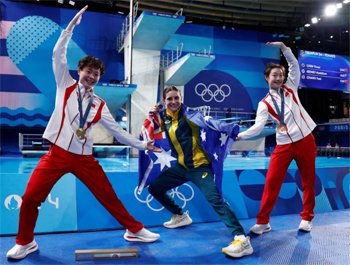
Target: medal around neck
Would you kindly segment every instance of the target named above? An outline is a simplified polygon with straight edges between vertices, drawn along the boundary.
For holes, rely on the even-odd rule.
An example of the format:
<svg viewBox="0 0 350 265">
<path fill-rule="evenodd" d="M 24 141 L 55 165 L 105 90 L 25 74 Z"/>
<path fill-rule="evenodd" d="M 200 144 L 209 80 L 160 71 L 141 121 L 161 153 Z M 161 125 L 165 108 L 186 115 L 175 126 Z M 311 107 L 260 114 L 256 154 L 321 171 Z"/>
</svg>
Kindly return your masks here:
<svg viewBox="0 0 350 265">
<path fill-rule="evenodd" d="M 78 99 L 78 103 L 80 118 L 80 124 L 79 129 L 75 130 L 77 131 L 75 132 L 79 140 L 83 140 L 87 138 L 87 136 L 86 132 L 83 128 L 87 120 L 87 118 L 91 108 L 93 100 L 93 97 L 91 96 L 87 107 L 85 112 L 83 116 L 83 111 L 81 94 L 79 85 L 78 83 L 78 88 L 79 94 Z"/>
<path fill-rule="evenodd" d="M 77 132 L 75 132 L 79 140 L 84 140 L 86 137 L 86 131 L 82 128 L 80 128 L 75 131 Z"/>
<path fill-rule="evenodd" d="M 280 124 L 277 128 L 277 131 L 282 134 L 286 134 L 287 132 L 286 126 L 284 124 Z"/>
</svg>

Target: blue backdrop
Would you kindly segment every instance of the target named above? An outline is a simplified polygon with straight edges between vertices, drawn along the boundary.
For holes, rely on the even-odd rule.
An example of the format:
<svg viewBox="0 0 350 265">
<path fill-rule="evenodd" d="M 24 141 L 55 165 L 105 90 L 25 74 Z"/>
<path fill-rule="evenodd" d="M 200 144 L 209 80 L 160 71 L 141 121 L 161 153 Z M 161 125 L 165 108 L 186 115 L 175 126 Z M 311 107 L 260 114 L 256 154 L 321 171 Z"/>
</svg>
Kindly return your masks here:
<svg viewBox="0 0 350 265">
<path fill-rule="evenodd" d="M 1 56 L 2 62 L 0 76 L 0 125 L 15 127 L 45 127 L 53 110 L 55 99 L 55 92 L 56 86 L 51 65 L 52 51 L 62 29 L 64 29 L 77 11 L 68 9 L 42 6 L 15 2 L 1 1 Z M 277 48 L 266 47 L 265 42 L 274 40 L 270 34 L 252 31 L 234 30 L 200 25 L 182 24 L 165 46 L 162 53 L 172 49 L 180 43 L 184 43 L 183 55 L 203 49 L 203 44 L 212 46 L 211 52 L 217 58 L 185 86 L 185 103 L 190 106 L 209 105 L 214 110 L 224 110 L 229 107 L 237 111 L 245 111 L 250 112 L 267 92 L 267 88 L 262 73 L 266 63 L 271 61 L 279 62 L 279 52 Z M 77 78 L 77 63 L 84 55 L 93 55 L 103 60 L 106 67 L 106 74 L 102 76 L 100 82 L 109 82 L 113 80 L 124 80 L 124 54 L 116 52 L 116 39 L 121 30 L 125 16 L 92 12 L 88 11 L 84 14 L 83 22 L 75 29 L 68 51 L 68 65 L 73 77 Z M 206 98 L 203 91 L 207 86 L 215 94 L 215 98 Z M 195 93 L 195 88 L 198 83 L 204 84 L 198 88 L 199 92 Z"/>
</svg>

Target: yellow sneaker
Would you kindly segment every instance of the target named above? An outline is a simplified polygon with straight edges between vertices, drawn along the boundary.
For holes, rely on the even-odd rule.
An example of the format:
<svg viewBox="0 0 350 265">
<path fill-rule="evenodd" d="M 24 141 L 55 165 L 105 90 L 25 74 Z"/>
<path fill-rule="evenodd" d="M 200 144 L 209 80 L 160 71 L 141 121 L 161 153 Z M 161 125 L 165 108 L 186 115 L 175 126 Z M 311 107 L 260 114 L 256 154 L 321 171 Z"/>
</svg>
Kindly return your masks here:
<svg viewBox="0 0 350 265">
<path fill-rule="evenodd" d="M 192 223 L 192 220 L 189 215 L 189 213 L 188 211 L 180 215 L 174 215 L 171 219 L 170 221 L 164 223 L 163 225 L 167 228 L 176 228 L 188 225 Z"/>
<path fill-rule="evenodd" d="M 254 252 L 252 247 L 250 243 L 250 237 L 245 237 L 244 235 L 234 236 L 234 241 L 227 247 L 222 249 L 222 252 L 227 255 L 231 257 L 238 258 L 240 258 L 247 255 L 251 255 Z"/>
</svg>

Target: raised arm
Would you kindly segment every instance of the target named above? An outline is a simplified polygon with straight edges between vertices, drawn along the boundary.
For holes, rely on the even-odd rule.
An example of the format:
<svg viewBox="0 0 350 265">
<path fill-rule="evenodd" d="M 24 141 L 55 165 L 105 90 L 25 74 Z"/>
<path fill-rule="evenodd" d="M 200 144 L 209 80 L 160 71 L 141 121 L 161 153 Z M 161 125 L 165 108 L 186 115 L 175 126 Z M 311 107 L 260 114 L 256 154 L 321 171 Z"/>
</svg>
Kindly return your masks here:
<svg viewBox="0 0 350 265">
<path fill-rule="evenodd" d="M 70 22 L 66 29 L 66 31 L 71 32 L 72 32 L 75 26 L 80 24 L 82 17 L 83 13 L 87 10 L 88 6 L 87 4 L 86 6 L 79 11 Z"/>
<path fill-rule="evenodd" d="M 283 53 L 285 51 L 289 48 L 285 46 L 284 43 L 280 42 L 267 42 L 266 45 L 269 46 L 275 46 L 280 48 Z"/>
<path fill-rule="evenodd" d="M 288 74 L 288 78 L 285 84 L 288 87 L 294 90 L 295 91 L 298 89 L 300 80 L 300 71 L 299 64 L 292 52 L 291 49 L 286 46 L 281 42 L 267 42 L 266 45 L 279 47 L 283 53 L 288 63 L 288 68 L 289 72 Z"/>
<path fill-rule="evenodd" d="M 57 85 L 57 90 L 63 90 L 75 83 L 75 80 L 71 76 L 68 69 L 67 64 L 67 50 L 68 44 L 72 36 L 72 32 L 75 26 L 79 24 L 82 18 L 82 15 L 89 6 L 86 6 L 78 12 L 70 22 L 66 29 L 62 33 L 55 46 L 53 52 L 53 70 L 55 77 Z"/>
</svg>

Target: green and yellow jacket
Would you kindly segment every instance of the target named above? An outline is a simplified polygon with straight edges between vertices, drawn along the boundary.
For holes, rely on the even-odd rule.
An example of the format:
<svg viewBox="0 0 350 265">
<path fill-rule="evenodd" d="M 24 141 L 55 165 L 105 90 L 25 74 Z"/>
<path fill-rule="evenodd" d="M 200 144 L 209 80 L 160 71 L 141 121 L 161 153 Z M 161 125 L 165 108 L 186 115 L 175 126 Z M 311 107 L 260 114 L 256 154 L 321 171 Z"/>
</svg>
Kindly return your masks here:
<svg viewBox="0 0 350 265">
<path fill-rule="evenodd" d="M 181 111 L 182 107 L 173 114 L 168 108 L 166 112 L 166 116 L 162 120 L 161 125 L 162 131 L 165 131 L 167 135 L 171 149 L 177 158 L 179 164 L 186 168 L 186 169 L 198 167 L 203 164 L 210 164 L 210 159 L 207 154 L 201 146 L 199 137 L 200 137 L 199 127 L 195 124 L 184 117 Z"/>
</svg>

